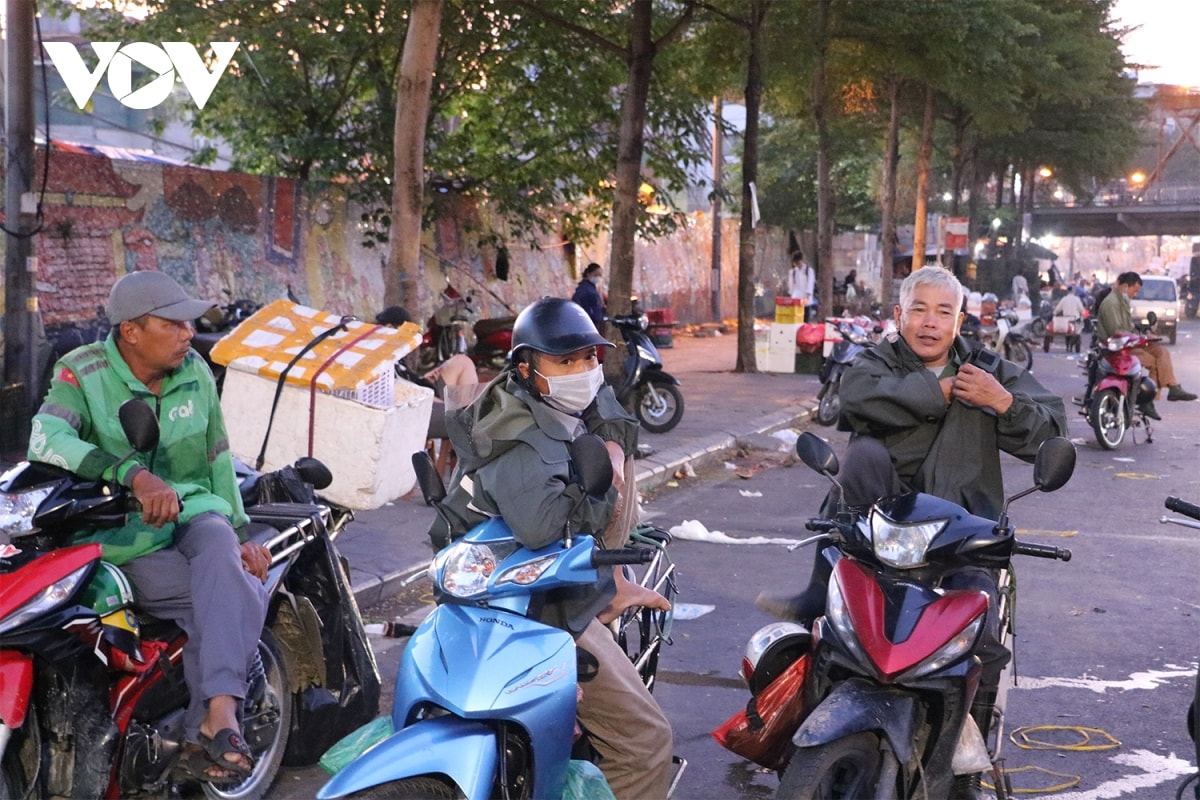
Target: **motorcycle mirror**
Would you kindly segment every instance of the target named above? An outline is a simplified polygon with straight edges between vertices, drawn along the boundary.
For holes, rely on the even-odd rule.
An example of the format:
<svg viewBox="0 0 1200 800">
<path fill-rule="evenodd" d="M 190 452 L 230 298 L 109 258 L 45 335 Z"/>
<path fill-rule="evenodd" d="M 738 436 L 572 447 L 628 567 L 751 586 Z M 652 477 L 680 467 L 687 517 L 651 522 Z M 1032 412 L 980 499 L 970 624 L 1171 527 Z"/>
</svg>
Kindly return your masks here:
<svg viewBox="0 0 1200 800">
<path fill-rule="evenodd" d="M 571 459 L 579 478 L 579 482 L 588 494 L 595 496 L 603 495 L 613 484 L 613 467 L 608 451 L 602 439 L 594 434 L 584 434 L 573 440 L 568 446 Z"/>
<path fill-rule="evenodd" d="M 316 458 L 305 456 L 300 458 L 294 463 L 294 467 L 302 479 L 316 490 L 320 491 L 328 487 L 332 481 L 332 473 L 326 465 Z"/>
<path fill-rule="evenodd" d="M 1053 492 L 1065 485 L 1072 476 L 1076 460 L 1076 451 L 1074 445 L 1066 437 L 1053 437 L 1043 442 L 1037 453 L 1034 469 L 1034 483 L 1038 490 L 1044 492 Z"/>
<path fill-rule="evenodd" d="M 1158 318 L 1156 313 L 1153 311 L 1149 311 L 1147 314 L 1147 321 L 1150 326 L 1154 326 L 1157 322 Z"/>
<path fill-rule="evenodd" d="M 138 398 L 130 398 L 122 403 L 117 413 L 122 429 L 135 452 L 144 452 L 154 449 L 158 444 L 160 433 L 158 421 L 154 411 L 145 401 Z"/>
<path fill-rule="evenodd" d="M 422 496 L 427 506 L 434 506 L 446 497 L 446 489 L 442 478 L 429 455 L 425 450 L 420 450 L 413 453 L 411 459 L 417 480 L 422 492 Z"/>
<path fill-rule="evenodd" d="M 839 464 L 835 453 L 826 440 L 810 432 L 805 432 L 798 437 L 796 444 L 796 453 L 804 464 L 815 471 L 831 476 L 836 475 L 839 469 Z"/>
</svg>

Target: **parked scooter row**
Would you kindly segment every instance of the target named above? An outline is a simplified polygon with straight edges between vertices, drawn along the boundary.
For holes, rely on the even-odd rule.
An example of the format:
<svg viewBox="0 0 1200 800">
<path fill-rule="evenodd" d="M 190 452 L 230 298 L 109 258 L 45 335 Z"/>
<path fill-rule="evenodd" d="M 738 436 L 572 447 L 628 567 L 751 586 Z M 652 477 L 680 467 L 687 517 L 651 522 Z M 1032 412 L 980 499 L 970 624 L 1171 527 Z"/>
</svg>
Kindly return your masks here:
<svg viewBox="0 0 1200 800">
<path fill-rule="evenodd" d="M 173 623 L 141 615 L 121 570 L 102 561 L 99 544 L 70 545 L 77 532 L 124 525 L 133 501 L 131 493 L 118 483 L 86 480 L 46 463 L 19 464 L 0 478 L 0 795 L 6 798 L 165 795 L 174 786 L 173 767 L 183 747 L 183 719 L 189 696 L 183 677 L 182 648 L 187 636 Z M 351 511 L 321 501 L 313 491 L 330 483 L 330 472 L 316 459 L 302 459 L 293 467 L 262 475 L 243 471 L 241 489 L 251 522 L 251 538 L 272 554 L 266 585 L 271 602 L 242 712 L 244 736 L 255 758 L 253 773 L 234 786 L 201 784 L 209 797 L 262 798 L 282 765 L 312 764 L 335 741 L 376 715 L 380 693 L 379 674 L 334 540 L 354 516 Z M 121 423 L 134 452 L 152 451 L 158 444 L 158 421 L 146 402 L 134 399 L 122 406 Z"/>
<path fill-rule="evenodd" d="M 1035 491 L 1052 492 L 1066 483 L 1074 470 L 1075 450 L 1067 438 L 1051 438 L 1041 445 L 1035 461 L 1033 487 L 1008 498 L 998 521 L 975 516 L 953 503 L 921 492 L 881 499 L 867 512 L 838 503 L 834 517 L 809 520 L 807 527 L 819 534 L 803 542 L 830 541 L 822 555 L 833 563 L 824 613 L 809 628 L 795 623 L 774 623 L 755 634 L 748 645 L 742 673 L 753 695 L 747 711 L 731 720 L 749 717 L 749 737 L 732 738 L 738 728 L 727 723 L 713 734 L 730 749 L 781 773 L 778 800 L 890 800 L 894 798 L 945 798 L 977 773 L 991 771 L 999 759 L 1006 683 L 1002 676 L 995 698 L 978 695 L 985 620 L 998 620 L 998 643 L 1008 647 L 1015 588 L 1010 561 L 1016 554 L 1068 561 L 1072 553 L 1055 547 L 1018 542 L 1006 510 L 1012 501 Z M 840 498 L 837 459 L 828 443 L 808 432 L 796 442 L 800 460 L 832 481 Z M 984 570 L 998 579 L 998 607 L 993 607 L 989 592 L 944 586 L 952 572 L 964 568 Z"/>
<path fill-rule="evenodd" d="M 476 299 L 470 292 L 464 295 L 448 284 L 441 296 L 442 302 L 428 319 L 419 350 L 417 371 L 425 373 L 457 354 L 465 354 L 471 357 L 477 367 L 498 370 L 505 366 L 512 341 L 512 332 L 515 316 L 480 319 Z"/>
<path fill-rule="evenodd" d="M 840 340 L 835 342 L 829 355 L 824 358 L 819 375 L 821 388 L 818 394 L 817 423 L 828 426 L 836 423 L 840 410 L 840 383 L 843 374 L 857 355 L 877 343 L 884 330 L 882 326 L 866 318 L 826 318 L 826 324 L 834 324 Z"/>
</svg>

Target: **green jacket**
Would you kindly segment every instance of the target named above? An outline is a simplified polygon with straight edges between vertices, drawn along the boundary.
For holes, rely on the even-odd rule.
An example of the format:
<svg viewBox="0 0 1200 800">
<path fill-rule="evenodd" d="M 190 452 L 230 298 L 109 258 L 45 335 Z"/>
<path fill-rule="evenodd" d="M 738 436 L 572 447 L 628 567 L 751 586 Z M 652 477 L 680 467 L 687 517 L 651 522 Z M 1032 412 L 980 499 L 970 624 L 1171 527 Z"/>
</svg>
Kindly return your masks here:
<svg viewBox="0 0 1200 800">
<path fill-rule="evenodd" d="M 459 460 L 445 499 L 439 504 L 442 513 L 429 529 L 433 546 L 439 549 L 491 517 L 502 516 L 517 540 L 530 549 L 542 548 L 560 539 L 569 520 L 574 533 L 599 535 L 608 524 L 619 495 L 613 486 L 602 499 L 587 495 L 573 479 L 568 447 L 579 426 L 575 420 L 535 399 L 505 371 L 492 381 L 473 404 L 447 414 L 447 429 Z M 582 427 L 606 440 L 618 442 L 628 457 L 636 453 L 638 428 L 636 420 L 624 411 L 607 385 L 581 416 Z M 562 592 L 548 602 L 544 620 L 577 633 L 614 594 L 611 577 L 577 592 Z"/>
<path fill-rule="evenodd" d="M 1132 333 L 1134 329 L 1130 297 L 1118 288 L 1114 288 L 1103 300 L 1097 310 L 1096 335 L 1097 341 L 1107 338 L 1120 331 Z"/>
<path fill-rule="evenodd" d="M 1042 440 L 1068 432 L 1063 400 L 1043 387 L 1031 374 L 1012 362 L 1001 360 L 994 375 L 1013 396 L 1013 405 L 1001 416 L 954 401 L 947 405 L 937 379 L 901 338 L 896 336 L 859 355 L 841 378 L 839 429 L 880 439 L 888 449 L 899 478 L 911 489 L 930 493 L 964 506 L 971 513 L 996 519 L 1004 500 L 1000 450 L 1026 461 L 1032 461 Z M 965 360 L 970 350 L 961 336 L 953 344 L 951 371 Z"/>
<path fill-rule="evenodd" d="M 181 366 L 163 380 L 160 397 L 156 397 L 130 372 L 111 334 L 106 340 L 79 347 L 58 360 L 47 396 L 32 423 L 28 458 L 57 465 L 88 479 L 117 480 L 125 484 L 138 463 L 172 486 L 184 502 L 178 523 L 185 523 L 203 512 L 216 511 L 228 517 L 236 528 L 248 522 L 240 497 L 215 383 L 207 366 L 196 352 L 191 350 Z M 124 527 L 79 533 L 76 542 L 100 542 L 104 559 L 118 565 L 168 546 L 172 541 L 175 523 L 156 529 L 142 522 L 140 513 L 133 512 Z M 117 418 L 121 403 L 134 396 L 143 399 L 156 411 L 162 435 L 155 451 L 135 454 L 114 470 L 114 465 L 131 449 Z"/>
</svg>

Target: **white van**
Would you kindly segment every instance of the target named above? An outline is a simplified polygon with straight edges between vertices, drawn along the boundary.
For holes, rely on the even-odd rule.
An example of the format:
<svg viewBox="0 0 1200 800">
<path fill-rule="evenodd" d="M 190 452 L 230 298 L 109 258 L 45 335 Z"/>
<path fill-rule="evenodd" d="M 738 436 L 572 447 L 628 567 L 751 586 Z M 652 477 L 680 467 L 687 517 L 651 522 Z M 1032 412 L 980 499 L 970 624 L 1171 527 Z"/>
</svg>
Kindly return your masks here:
<svg viewBox="0 0 1200 800">
<path fill-rule="evenodd" d="M 1180 313 L 1180 304 L 1176 281 L 1167 275 L 1141 275 L 1142 283 L 1138 293 L 1131 299 L 1132 315 L 1135 324 L 1147 324 L 1147 315 L 1151 310 L 1157 315 L 1157 324 L 1153 333 L 1167 337 L 1170 344 L 1175 344 L 1177 333 L 1177 323 Z"/>
</svg>

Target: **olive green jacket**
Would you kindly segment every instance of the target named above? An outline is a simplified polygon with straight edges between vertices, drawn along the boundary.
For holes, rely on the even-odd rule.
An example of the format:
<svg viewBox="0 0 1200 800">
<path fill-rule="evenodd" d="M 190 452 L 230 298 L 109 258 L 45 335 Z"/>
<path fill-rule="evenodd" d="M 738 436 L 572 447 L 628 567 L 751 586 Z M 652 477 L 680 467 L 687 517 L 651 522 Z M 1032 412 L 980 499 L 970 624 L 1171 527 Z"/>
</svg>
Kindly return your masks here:
<svg viewBox="0 0 1200 800">
<path fill-rule="evenodd" d="M 1032 461 L 1041 442 L 1050 437 L 1066 435 L 1067 425 L 1063 401 L 1040 384 L 1031 374 L 1012 362 L 1001 360 L 994 375 L 1013 396 L 1011 409 L 999 415 L 955 401 L 947 404 L 937 379 L 903 340 L 898 336 L 860 354 L 843 375 L 840 390 L 839 429 L 880 439 L 888 450 L 899 478 L 910 489 L 933 494 L 964 506 L 971 513 L 995 519 L 1002 507 L 1004 496 L 999 452 L 1003 451 L 1026 461 Z M 951 365 L 961 364 L 968 357 L 969 347 L 960 336 L 953 343 Z"/>
</svg>

